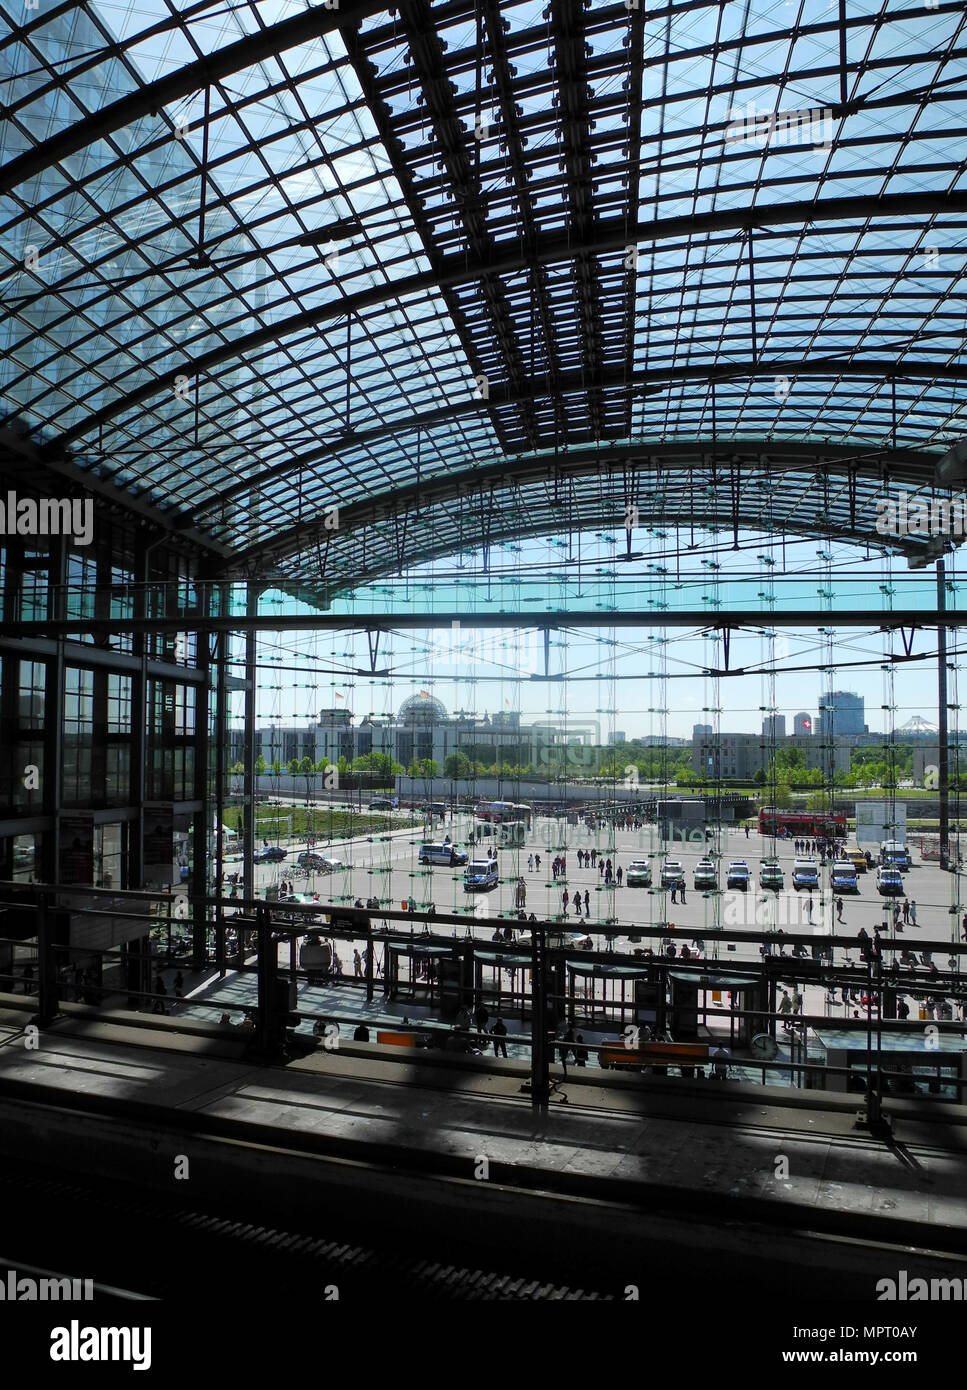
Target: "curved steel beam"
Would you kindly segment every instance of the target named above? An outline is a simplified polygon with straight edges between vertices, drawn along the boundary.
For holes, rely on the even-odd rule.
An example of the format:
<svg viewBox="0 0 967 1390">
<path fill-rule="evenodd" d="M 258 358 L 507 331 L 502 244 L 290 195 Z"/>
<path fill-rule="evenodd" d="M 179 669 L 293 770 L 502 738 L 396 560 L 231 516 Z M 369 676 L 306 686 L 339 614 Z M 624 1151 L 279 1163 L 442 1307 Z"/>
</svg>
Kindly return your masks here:
<svg viewBox="0 0 967 1390">
<path fill-rule="evenodd" d="M 345 594 L 361 586 L 399 573 L 399 558 L 392 546 L 373 547 L 381 556 L 369 564 L 354 563 L 350 573 L 334 570 L 320 578 L 301 580 L 296 576 L 277 577 L 266 582 L 281 586 L 311 583 L 324 586 L 330 600 L 338 594 Z M 805 521 L 787 526 L 786 531 L 800 538 L 822 541 L 839 540 L 861 546 L 871 545 L 907 560 L 927 554 L 925 544 L 916 545 L 906 538 L 883 536 L 856 528 L 839 528 L 821 524 L 818 518 L 812 526 Z M 499 511 L 487 537 L 491 546 L 513 540 L 533 539 L 561 534 L 561 521 L 542 518 L 536 522 Z M 451 537 L 414 545 L 411 533 L 407 538 L 406 569 L 481 547 L 481 538 L 476 545 L 459 544 Z M 700 525 L 714 520 L 722 532 L 731 531 L 732 517 L 722 526 L 722 512 L 704 514 L 699 504 L 687 517 L 649 514 L 646 508 L 640 508 L 640 529 L 651 527 L 668 528 L 694 521 Z M 735 517 L 740 530 L 748 534 L 766 532 L 761 516 L 750 511 L 747 504 Z M 587 517 L 582 519 L 582 528 L 607 527 L 622 529 L 615 517 L 589 510 Z M 225 565 L 224 577 L 262 577 L 265 571 L 253 570 L 250 562 L 247 568 L 238 571 L 234 565 Z M 628 561 L 619 550 L 610 562 L 619 572 Z M 641 561 L 641 542 L 634 546 L 631 561 Z M 221 577 L 221 571 L 212 571 L 212 577 Z"/>
<path fill-rule="evenodd" d="M 548 378 L 538 379 L 526 391 L 494 390 L 487 401 L 472 399 L 439 410 L 408 418 L 401 427 L 400 421 L 341 436 L 335 443 L 312 449 L 237 482 L 191 507 L 192 518 L 205 516 L 276 479 L 342 455 L 348 449 L 365 448 L 381 439 L 398 434 L 424 430 L 470 415 L 487 412 L 496 405 L 515 405 L 589 389 L 638 392 L 644 387 L 682 380 L 714 381 L 784 375 L 790 377 L 837 375 L 848 377 L 880 376 L 886 363 L 853 363 L 832 358 L 815 361 L 725 364 L 720 367 L 683 367 L 660 369 L 640 377 L 630 376 L 621 368 L 602 373 L 592 382 L 580 372 L 559 376 L 552 391 Z M 914 471 L 921 466 L 933 469 L 941 454 L 892 448 L 889 453 L 895 460 L 908 460 Z M 668 446 L 618 445 L 613 448 L 625 458 L 660 453 Z M 903 363 L 890 363 L 890 374 L 902 378 L 934 375 L 928 368 L 921 370 L 920 363 L 909 369 Z M 717 449 L 727 452 L 736 448 L 734 441 L 719 439 Z M 496 473 L 506 472 L 508 465 L 505 461 L 493 467 Z M 843 454 L 856 457 L 858 450 L 844 447 Z M 767 449 L 772 454 L 785 447 L 780 443 Z M 682 446 L 686 452 L 697 447 L 687 443 Z M 706 453 L 716 447 L 708 440 Z M 958 377 L 960 369 L 952 369 L 951 376 Z M 830 446 L 830 455 L 840 446 Z M 479 469 L 473 476 L 483 476 Z"/>
<path fill-rule="evenodd" d="M 338 545 L 340 536 L 348 541 L 355 529 L 482 492 L 490 487 L 513 487 L 536 481 L 605 475 L 614 483 L 616 502 L 613 514 L 590 520 L 588 524 L 619 525 L 627 501 L 637 501 L 642 518 L 648 517 L 647 502 L 636 492 L 642 467 L 688 469 L 696 466 L 707 468 L 713 459 L 721 469 L 768 467 L 775 473 L 822 470 L 845 478 L 850 474 L 878 478 L 885 469 L 893 482 L 905 471 L 915 486 L 932 480 L 938 454 L 870 445 L 863 447 L 763 440 L 698 440 L 665 444 L 643 442 L 634 446 L 616 446 L 612 452 L 593 449 L 500 462 L 483 469 L 468 469 L 396 488 L 384 495 L 339 507 L 339 532 L 326 531 L 324 515 L 292 527 L 264 542 L 235 553 L 228 567 L 248 566 L 266 560 L 273 564 L 311 544 L 320 537 Z M 514 510 L 509 528 L 497 526 L 493 535 L 546 534 L 545 526 L 529 532 Z M 806 524 L 791 528 L 805 535 L 828 534 L 828 528 Z M 910 543 L 889 545 L 890 538 L 876 537 L 878 543 L 906 554 Z M 398 559 L 390 554 L 386 569 L 374 569 L 371 578 L 398 568 Z M 846 530 L 840 534 L 859 542 L 873 539 L 866 533 Z M 762 517 L 739 515 L 748 527 Z M 723 520 L 720 508 L 708 519 Z M 452 550 L 448 541 L 441 554 Z"/>
<path fill-rule="evenodd" d="M 0 195 L 143 116 L 156 114 L 162 107 L 241 70 L 343 26 L 357 24 L 363 19 L 388 8 L 385 0 L 337 0 L 331 9 L 320 3 L 296 15 L 266 27 L 146 85 L 97 110 L 0 167 Z"/>
<path fill-rule="evenodd" d="M 419 293 L 516 273 L 539 263 L 569 262 L 587 254 L 603 254 L 680 235 L 699 236 L 724 231 L 894 216 L 924 216 L 934 212 L 967 212 L 967 190 L 804 201 L 665 218 L 631 228 L 620 218 L 597 224 L 588 240 L 580 243 L 561 235 L 538 238 L 532 250 L 511 252 L 491 259 L 469 263 L 464 255 L 444 258 L 437 270 L 353 294 L 290 317 L 227 342 L 193 360 L 167 366 L 164 372 L 81 420 L 46 447 L 52 450 L 61 449 L 136 405 L 170 389 L 171 379 L 178 372 L 194 377 L 205 376 L 224 363 L 244 358 L 266 345 L 379 305 L 391 303 Z M 922 376 L 934 376 L 928 364 L 923 364 Z"/>
</svg>

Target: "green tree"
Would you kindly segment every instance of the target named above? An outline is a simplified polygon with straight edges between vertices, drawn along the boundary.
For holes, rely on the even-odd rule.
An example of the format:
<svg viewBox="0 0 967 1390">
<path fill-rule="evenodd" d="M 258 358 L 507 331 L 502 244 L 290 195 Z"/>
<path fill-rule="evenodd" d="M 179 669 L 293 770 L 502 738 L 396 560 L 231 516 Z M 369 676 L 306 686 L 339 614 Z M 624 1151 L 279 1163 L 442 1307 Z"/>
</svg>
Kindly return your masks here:
<svg viewBox="0 0 967 1390">
<path fill-rule="evenodd" d="M 244 775 L 244 765 L 242 761 L 236 761 L 229 770 L 232 775 Z"/>
<path fill-rule="evenodd" d="M 453 779 L 460 779 L 469 778 L 472 774 L 472 763 L 464 752 L 457 750 L 447 755 L 443 763 L 443 776 Z"/>
<path fill-rule="evenodd" d="M 372 771 L 388 777 L 400 766 L 394 764 L 390 754 L 376 752 L 371 752 L 354 758 L 351 765 L 351 771 Z"/>
<path fill-rule="evenodd" d="M 306 801 L 308 805 L 311 798 L 312 781 L 316 774 L 316 769 L 313 761 L 309 756 L 304 756 L 297 764 L 297 773 L 305 778 L 306 786 Z"/>
<path fill-rule="evenodd" d="M 782 783 L 777 786 L 773 798 L 773 804 L 778 809 L 790 809 L 793 803 L 793 800 L 790 788 L 788 784 Z"/>
<path fill-rule="evenodd" d="M 267 769 L 267 764 L 264 756 L 260 753 L 255 761 L 254 768 L 256 775 L 262 775 L 266 773 Z"/>
</svg>

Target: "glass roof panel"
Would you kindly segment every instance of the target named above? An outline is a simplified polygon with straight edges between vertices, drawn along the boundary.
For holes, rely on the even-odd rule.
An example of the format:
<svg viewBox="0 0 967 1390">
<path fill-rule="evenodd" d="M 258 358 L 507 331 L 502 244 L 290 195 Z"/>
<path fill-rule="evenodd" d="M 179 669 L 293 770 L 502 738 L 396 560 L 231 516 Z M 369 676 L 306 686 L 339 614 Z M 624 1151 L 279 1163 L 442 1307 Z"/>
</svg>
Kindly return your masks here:
<svg viewBox="0 0 967 1390">
<path fill-rule="evenodd" d="M 29 171 L 6 187 L 0 215 L 0 412 L 44 450 L 166 510 L 191 512 L 197 529 L 239 554 L 317 567 L 318 509 L 334 500 L 418 509 L 421 484 L 450 473 L 465 479 L 590 446 L 613 457 L 676 441 L 715 448 L 754 438 L 761 446 L 826 441 L 942 452 L 962 429 L 965 220 L 965 104 L 965 13 L 950 3 L 915 12 L 899 0 L 851 0 L 844 35 L 827 0 L 789 1 L 759 13 L 714 0 L 643 13 L 614 6 L 442 4 L 393 13 L 345 0 L 337 13 L 296 3 L 190 4 L 178 15 L 160 0 L 125 8 L 102 0 L 48 18 L 0 1 L 0 171 L 37 152 Z M 197 76 L 159 103 L 144 89 L 244 40 L 251 46 L 200 90 Z M 78 122 L 121 101 L 124 115 L 74 141 Z M 275 45 L 261 37 L 310 20 L 317 30 Z M 456 539 L 449 503 L 439 502 L 439 542 Z M 366 543 L 341 534 L 346 558 Z"/>
</svg>

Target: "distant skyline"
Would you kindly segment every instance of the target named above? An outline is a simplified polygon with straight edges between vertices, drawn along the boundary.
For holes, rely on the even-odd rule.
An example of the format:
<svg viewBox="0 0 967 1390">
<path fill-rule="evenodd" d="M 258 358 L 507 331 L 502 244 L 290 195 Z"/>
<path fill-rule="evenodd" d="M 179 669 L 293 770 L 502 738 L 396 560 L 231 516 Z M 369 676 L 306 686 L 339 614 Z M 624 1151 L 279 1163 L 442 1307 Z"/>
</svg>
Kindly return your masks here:
<svg viewBox="0 0 967 1390">
<path fill-rule="evenodd" d="M 259 722 L 301 723 L 316 717 L 319 709 L 345 703 L 357 721 L 367 714 L 394 715 L 406 697 L 427 688 L 452 712 L 479 714 L 516 710 L 525 722 L 546 717 L 599 720 L 604 739 L 617 727 L 630 738 L 660 734 L 690 739 L 694 723 L 716 722 L 713 706 L 719 704 L 722 732 L 759 732 L 768 712 L 783 716 L 791 733 L 795 715 L 804 711 L 815 724 L 827 689 L 853 691 L 864 699 L 864 722 L 872 733 L 888 733 L 891 720 L 897 728 L 916 716 L 937 723 L 936 635 L 928 628 L 914 632 L 912 651 L 924 657 L 881 670 L 890 655 L 905 656 L 902 635 L 876 629 L 891 606 L 907 606 L 928 616 L 936 594 L 934 575 L 853 545 L 738 533 L 739 548 L 696 530 L 694 548 L 670 529 L 635 532 L 636 558 L 626 567 L 618 565 L 624 531 L 582 536 L 580 567 L 562 566 L 563 542 L 553 537 L 526 541 L 491 559 L 495 584 L 479 572 L 480 556 L 466 556 L 458 576 L 448 560 L 337 600 L 335 611 L 345 608 L 347 630 L 356 612 L 454 610 L 467 612 L 455 632 L 448 627 L 382 632 L 373 664 L 365 632 L 319 630 L 260 634 Z M 595 629 L 551 629 L 547 645 L 536 614 L 522 628 L 474 629 L 474 611 L 520 614 L 540 584 L 558 623 L 561 608 L 629 607 L 648 614 L 641 628 L 607 627 L 607 610 Z M 703 670 L 725 666 L 724 643 L 695 629 L 649 627 L 655 607 L 706 606 L 712 623 L 717 605 L 749 610 L 748 626 L 732 631 L 727 663 L 735 675 L 713 681 Z M 868 627 L 853 629 L 760 629 L 756 625 L 786 607 L 807 608 L 869 610 Z M 949 638 L 948 704 L 957 706 L 958 648 L 955 631 Z M 958 556 L 947 557 L 947 572 L 956 605 Z M 762 670 L 772 659 L 778 668 L 773 682 Z M 512 581 L 520 584 L 520 601 L 512 600 Z M 950 709 L 951 730 L 957 727 L 957 710 Z M 278 596 L 279 613 L 292 601 Z M 542 679 L 547 659 L 551 680 Z"/>
<path fill-rule="evenodd" d="M 565 648 L 551 646 L 552 681 L 535 680 L 530 669 L 540 633 L 487 632 L 488 647 L 468 650 L 472 637 L 468 629 L 466 660 L 450 659 L 444 632 L 409 632 L 381 641 L 377 666 L 395 671 L 394 677 L 355 674 L 351 669 L 369 664 L 365 635 L 298 634 L 267 638 L 260 644 L 259 723 L 293 724 L 314 720 L 323 707 L 348 707 L 357 722 L 367 714 L 394 715 L 406 697 L 426 688 L 452 713 L 460 710 L 479 715 L 516 710 L 526 722 L 545 717 L 599 721 L 605 742 L 616 727 L 631 738 L 660 734 L 690 739 L 695 723 L 715 723 L 713 680 L 697 672 L 710 657 L 705 639 L 691 635 L 675 637 L 666 645 L 666 720 L 662 726 L 660 648 L 636 631 L 619 633 L 620 653 L 602 644 L 595 633 L 573 634 Z M 842 632 L 839 639 L 847 660 L 872 659 L 873 670 L 850 669 L 847 681 L 839 670 L 833 689 L 850 690 L 864 698 L 864 721 L 872 733 L 889 732 L 884 704 L 893 703 L 897 729 L 916 715 L 935 726 L 936 661 L 926 660 L 893 668 L 893 694 L 889 699 L 880 655 L 868 633 Z M 757 673 L 719 678 L 720 731 L 758 733 L 768 712 L 784 716 L 788 733 L 797 714 L 805 712 L 815 724 L 827 686 L 816 670 L 776 675 L 774 703 L 768 677 Z M 735 633 L 731 643 L 731 665 L 737 670 L 762 663 L 764 642 L 758 636 Z M 819 659 L 816 634 L 788 632 L 785 663 L 800 666 Z M 956 672 L 950 672 L 949 703 L 956 704 Z M 240 696 L 235 697 L 236 718 L 241 714 Z M 951 730 L 956 728 L 956 711 L 950 711 Z"/>
</svg>

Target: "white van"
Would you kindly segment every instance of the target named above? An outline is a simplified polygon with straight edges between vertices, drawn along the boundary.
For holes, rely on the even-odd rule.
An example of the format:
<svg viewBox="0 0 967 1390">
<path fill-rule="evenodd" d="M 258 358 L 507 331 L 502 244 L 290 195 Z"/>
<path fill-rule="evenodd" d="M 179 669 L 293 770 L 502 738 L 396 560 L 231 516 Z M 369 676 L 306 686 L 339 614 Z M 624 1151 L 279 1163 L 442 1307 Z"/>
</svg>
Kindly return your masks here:
<svg viewBox="0 0 967 1390">
<path fill-rule="evenodd" d="M 449 866 L 462 865 L 467 863 L 468 856 L 466 852 L 458 849 L 450 843 L 423 843 L 420 848 L 418 858 L 420 864 L 441 864 Z"/>
<path fill-rule="evenodd" d="M 898 868 L 902 872 L 908 870 L 912 867 L 912 863 L 907 846 L 902 842 L 892 840 L 882 842 L 880 848 L 879 861 L 882 866 Z"/>
</svg>

